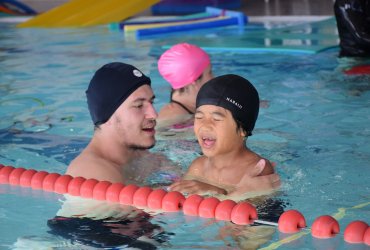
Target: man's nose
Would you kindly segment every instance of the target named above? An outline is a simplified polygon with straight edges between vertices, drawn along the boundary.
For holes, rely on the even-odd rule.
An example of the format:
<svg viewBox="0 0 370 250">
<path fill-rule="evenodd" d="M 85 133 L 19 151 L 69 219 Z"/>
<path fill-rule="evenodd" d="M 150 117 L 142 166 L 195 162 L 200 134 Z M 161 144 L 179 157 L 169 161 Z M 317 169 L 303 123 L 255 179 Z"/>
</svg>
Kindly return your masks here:
<svg viewBox="0 0 370 250">
<path fill-rule="evenodd" d="M 146 118 L 149 119 L 156 119 L 158 116 L 158 114 L 156 110 L 155 109 L 153 104 L 150 104 L 148 107 L 147 111 L 146 112 Z"/>
</svg>

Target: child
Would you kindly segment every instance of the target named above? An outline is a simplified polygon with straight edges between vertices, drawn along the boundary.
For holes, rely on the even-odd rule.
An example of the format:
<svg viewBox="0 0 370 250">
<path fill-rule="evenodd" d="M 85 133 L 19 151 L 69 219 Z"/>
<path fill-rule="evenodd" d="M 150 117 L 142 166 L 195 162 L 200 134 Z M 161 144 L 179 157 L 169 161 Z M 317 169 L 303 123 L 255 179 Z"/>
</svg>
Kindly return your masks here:
<svg viewBox="0 0 370 250">
<path fill-rule="evenodd" d="M 251 136 L 259 111 L 259 99 L 258 92 L 250 82 L 242 77 L 230 74 L 217 77 L 205 83 L 199 91 L 196 101 L 196 110 L 194 124 L 194 131 L 204 155 L 194 160 L 191 165 L 183 180 L 173 183 L 170 187 L 170 191 L 178 191 L 190 194 L 211 194 L 240 195 L 251 192 L 271 190 L 280 186 L 280 177 L 274 171 L 271 163 L 246 147 L 247 136 Z"/>
<path fill-rule="evenodd" d="M 158 118 L 159 121 L 164 120 L 179 120 L 186 119 L 188 115 L 193 115 L 195 111 L 195 100 L 200 87 L 209 80 L 213 78 L 211 62 L 208 54 L 198 46 L 186 43 L 180 43 L 173 46 L 162 54 L 158 61 L 158 69 L 161 76 L 172 86 L 170 101 L 168 104 L 161 108 Z"/>
</svg>

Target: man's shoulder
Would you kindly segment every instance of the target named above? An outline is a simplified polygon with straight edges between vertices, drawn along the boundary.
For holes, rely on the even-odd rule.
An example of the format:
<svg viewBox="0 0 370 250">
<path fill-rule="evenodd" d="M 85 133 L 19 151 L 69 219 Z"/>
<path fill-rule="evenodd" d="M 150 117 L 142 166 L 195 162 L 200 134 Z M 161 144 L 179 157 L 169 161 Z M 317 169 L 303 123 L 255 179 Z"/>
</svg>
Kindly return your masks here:
<svg viewBox="0 0 370 250">
<path fill-rule="evenodd" d="M 70 164 L 67 169 L 66 174 L 68 174 L 75 177 L 77 176 L 81 176 L 86 178 L 90 178 L 101 179 L 98 177 L 101 177 L 101 173 L 103 173 L 107 171 L 109 171 L 109 163 L 105 160 L 100 157 L 87 151 L 83 151 L 80 155 L 75 158 Z"/>
</svg>

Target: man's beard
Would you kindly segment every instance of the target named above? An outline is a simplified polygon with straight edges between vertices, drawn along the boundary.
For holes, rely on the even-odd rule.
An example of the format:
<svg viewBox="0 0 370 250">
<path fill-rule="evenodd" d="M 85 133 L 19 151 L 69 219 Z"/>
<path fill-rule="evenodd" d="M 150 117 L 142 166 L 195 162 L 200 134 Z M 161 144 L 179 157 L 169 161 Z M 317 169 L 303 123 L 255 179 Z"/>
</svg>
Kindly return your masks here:
<svg viewBox="0 0 370 250">
<path fill-rule="evenodd" d="M 154 142 L 153 144 L 149 146 L 145 146 L 134 144 L 128 145 L 128 149 L 129 148 L 133 150 L 147 150 L 152 148 L 156 145 L 155 144 Z"/>
</svg>

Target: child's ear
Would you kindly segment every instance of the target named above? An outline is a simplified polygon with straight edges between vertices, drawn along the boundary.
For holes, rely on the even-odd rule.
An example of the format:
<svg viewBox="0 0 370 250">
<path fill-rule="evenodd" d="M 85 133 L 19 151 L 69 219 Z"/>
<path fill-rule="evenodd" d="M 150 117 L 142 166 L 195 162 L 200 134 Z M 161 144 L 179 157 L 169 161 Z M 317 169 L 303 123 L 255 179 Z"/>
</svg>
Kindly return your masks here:
<svg viewBox="0 0 370 250">
<path fill-rule="evenodd" d="M 246 138 L 247 134 L 245 130 L 241 128 L 240 127 L 239 132 L 240 136 L 244 138 L 245 136 Z"/>
</svg>

